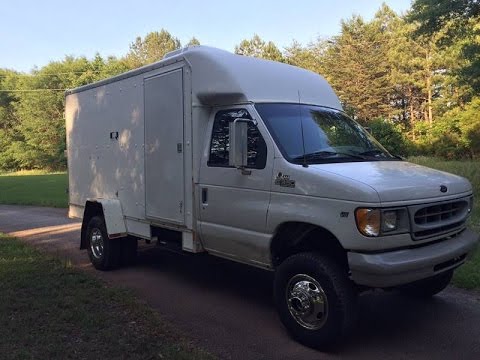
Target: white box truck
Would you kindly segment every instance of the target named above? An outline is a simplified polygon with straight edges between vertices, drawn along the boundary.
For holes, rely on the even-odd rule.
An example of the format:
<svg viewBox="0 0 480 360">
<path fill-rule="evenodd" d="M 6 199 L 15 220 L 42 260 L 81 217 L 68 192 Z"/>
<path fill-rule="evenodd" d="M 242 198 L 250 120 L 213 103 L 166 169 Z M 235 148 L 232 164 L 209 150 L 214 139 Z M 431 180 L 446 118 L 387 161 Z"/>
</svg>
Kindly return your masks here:
<svg viewBox="0 0 480 360">
<path fill-rule="evenodd" d="M 409 163 L 391 154 L 364 129 L 344 113 L 339 100 L 327 82 L 317 74 L 294 66 L 237 55 L 210 47 L 196 46 L 169 53 L 162 61 L 66 93 L 66 116 L 69 181 L 69 216 L 83 219 L 80 246 L 86 249 L 93 265 L 100 270 L 111 269 L 131 261 L 135 256 L 138 240 L 156 241 L 159 245 L 193 253 L 205 252 L 275 272 L 274 296 L 280 319 L 294 338 L 309 346 L 321 348 L 335 342 L 348 333 L 355 321 L 357 294 L 370 288 L 399 289 L 412 295 L 431 296 L 448 286 L 454 269 L 463 264 L 479 237 L 465 226 L 473 205 L 472 185 L 464 178 Z"/>
</svg>

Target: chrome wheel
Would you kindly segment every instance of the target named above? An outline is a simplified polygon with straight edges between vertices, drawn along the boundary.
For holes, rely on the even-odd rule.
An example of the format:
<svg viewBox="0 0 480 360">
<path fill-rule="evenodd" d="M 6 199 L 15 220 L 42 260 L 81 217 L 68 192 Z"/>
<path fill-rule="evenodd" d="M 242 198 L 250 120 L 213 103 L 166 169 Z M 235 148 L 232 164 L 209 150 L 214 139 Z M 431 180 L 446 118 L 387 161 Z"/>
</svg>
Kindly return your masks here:
<svg viewBox="0 0 480 360">
<path fill-rule="evenodd" d="M 93 255 L 96 259 L 99 259 L 103 257 L 104 251 L 104 240 L 100 229 L 96 228 L 93 228 L 91 234 L 90 241 L 90 245 L 91 251 Z"/>
<path fill-rule="evenodd" d="M 286 298 L 289 311 L 293 318 L 303 327 L 310 330 L 319 330 L 325 323 L 328 316 L 328 302 L 325 293 L 317 280 L 305 274 L 299 274 L 292 277 L 289 281 L 286 288 Z"/>
</svg>

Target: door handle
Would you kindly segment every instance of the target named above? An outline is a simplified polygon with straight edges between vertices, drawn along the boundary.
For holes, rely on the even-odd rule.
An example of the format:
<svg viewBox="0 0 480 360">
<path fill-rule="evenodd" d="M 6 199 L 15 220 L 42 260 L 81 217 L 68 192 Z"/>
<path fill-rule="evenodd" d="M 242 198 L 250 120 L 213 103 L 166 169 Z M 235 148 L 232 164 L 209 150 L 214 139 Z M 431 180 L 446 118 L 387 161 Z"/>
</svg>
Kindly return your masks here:
<svg viewBox="0 0 480 360">
<path fill-rule="evenodd" d="M 204 205 L 204 206 L 208 204 L 208 188 L 202 188 L 202 192 L 201 197 L 202 205 Z"/>
</svg>

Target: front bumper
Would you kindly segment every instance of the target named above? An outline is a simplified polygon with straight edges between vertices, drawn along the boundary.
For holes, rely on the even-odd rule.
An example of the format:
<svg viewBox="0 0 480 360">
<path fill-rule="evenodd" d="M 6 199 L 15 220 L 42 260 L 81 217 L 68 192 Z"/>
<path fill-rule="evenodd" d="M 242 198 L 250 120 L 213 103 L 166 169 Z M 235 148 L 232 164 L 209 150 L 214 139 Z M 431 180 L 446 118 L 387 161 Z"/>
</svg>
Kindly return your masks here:
<svg viewBox="0 0 480 360">
<path fill-rule="evenodd" d="M 348 252 L 348 260 L 351 273 L 351 278 L 356 284 L 372 287 L 386 288 L 409 283 L 436 275 L 440 273 L 459 266 L 465 262 L 465 255 L 474 249 L 479 239 L 479 235 L 468 229 L 467 229 L 455 237 L 441 242 L 416 248 L 388 252 L 375 254 L 368 254 L 353 252 Z"/>
</svg>

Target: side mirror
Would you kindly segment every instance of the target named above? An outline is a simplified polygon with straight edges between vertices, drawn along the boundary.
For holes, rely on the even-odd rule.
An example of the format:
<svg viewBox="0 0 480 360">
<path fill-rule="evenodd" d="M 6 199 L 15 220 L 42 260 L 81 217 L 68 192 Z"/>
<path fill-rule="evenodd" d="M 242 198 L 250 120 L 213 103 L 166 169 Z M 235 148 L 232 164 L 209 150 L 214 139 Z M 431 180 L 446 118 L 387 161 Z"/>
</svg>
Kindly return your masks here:
<svg viewBox="0 0 480 360">
<path fill-rule="evenodd" d="M 248 145 L 248 123 L 251 122 L 255 123 L 255 121 L 247 119 L 238 118 L 229 124 L 229 135 L 230 139 L 229 156 L 229 165 L 241 170 L 243 175 L 250 175 L 252 171 L 245 170 L 247 165 Z"/>
<path fill-rule="evenodd" d="M 364 127 L 364 128 L 368 133 L 372 135 L 372 129 L 369 127 Z"/>
</svg>

